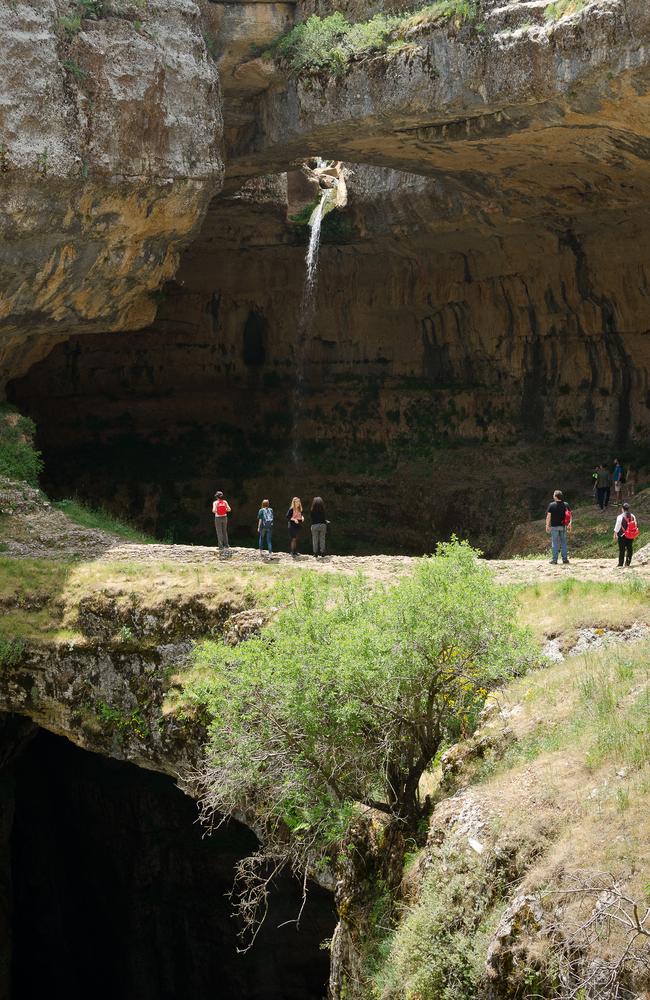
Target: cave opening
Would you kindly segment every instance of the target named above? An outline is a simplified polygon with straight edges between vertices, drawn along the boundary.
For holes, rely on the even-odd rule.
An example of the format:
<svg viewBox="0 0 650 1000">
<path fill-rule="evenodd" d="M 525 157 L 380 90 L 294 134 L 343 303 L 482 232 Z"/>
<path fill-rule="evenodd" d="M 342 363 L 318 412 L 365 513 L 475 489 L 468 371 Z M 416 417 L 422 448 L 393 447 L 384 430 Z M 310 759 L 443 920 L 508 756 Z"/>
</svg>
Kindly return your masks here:
<svg viewBox="0 0 650 1000">
<path fill-rule="evenodd" d="M 234 545 L 256 546 L 257 510 L 266 496 L 278 515 L 294 496 L 326 498 L 332 554 L 423 554 L 454 533 L 493 556 L 501 554 L 518 524 L 542 516 L 553 489 L 561 487 L 574 503 L 589 500 L 591 469 L 615 448 L 627 464 L 646 464 L 641 445 L 650 427 L 646 393 L 647 350 L 644 333 L 650 321 L 645 235 L 640 238 L 638 206 L 630 191 L 614 211 L 605 197 L 587 201 L 561 187 L 572 229 L 557 229 L 557 206 L 549 210 L 548 195 L 562 179 L 562 158 L 539 179 L 524 156 L 515 178 L 507 150 L 498 145 L 493 166 L 508 172 L 507 193 L 486 173 L 410 172 L 396 155 L 393 167 L 351 162 L 346 209 L 329 213 L 323 226 L 314 316 L 303 344 L 299 334 L 311 189 L 300 170 L 233 181 L 211 203 L 198 236 L 188 245 L 151 325 L 140 331 L 89 332 L 66 339 L 7 384 L 7 398 L 35 421 L 45 464 L 42 486 L 53 499 L 79 497 L 167 542 L 215 545 L 211 506 L 215 491 L 223 489 L 231 505 L 229 536 Z M 580 169 L 598 179 L 600 165 L 588 157 Z M 273 547 L 287 550 L 289 540 L 278 524 Z M 291 449 L 295 427 L 301 447 Z"/>
<path fill-rule="evenodd" d="M 179 790 L 171 778 L 79 749 L 63 738 L 40 730 L 1 775 L 5 864 L 0 867 L 0 922 L 9 924 L 9 952 L 4 957 L 5 983 L 0 982 L 0 995 L 15 1000 L 39 996 L 64 996 L 69 1000 L 121 998 L 127 1000 L 177 1000 L 182 996 L 200 1000 L 319 1000 L 325 995 L 329 953 L 320 946 L 336 926 L 332 896 L 314 885 L 298 929 L 295 924 L 302 889 L 294 879 L 280 879 L 272 895 L 269 914 L 253 948 L 241 955 L 229 899 L 234 863 L 256 845 L 253 834 L 234 819 L 207 836 L 197 822 L 196 804 Z"/>
</svg>

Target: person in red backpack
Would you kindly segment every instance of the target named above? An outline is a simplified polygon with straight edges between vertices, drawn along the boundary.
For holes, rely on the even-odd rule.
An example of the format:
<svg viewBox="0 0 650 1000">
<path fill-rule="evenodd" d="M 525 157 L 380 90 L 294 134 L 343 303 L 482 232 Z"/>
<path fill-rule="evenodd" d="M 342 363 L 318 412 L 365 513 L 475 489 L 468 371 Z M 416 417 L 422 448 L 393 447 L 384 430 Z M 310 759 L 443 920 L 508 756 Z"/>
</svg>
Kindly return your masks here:
<svg viewBox="0 0 650 1000">
<path fill-rule="evenodd" d="M 630 506 L 627 502 L 623 503 L 621 512 L 617 518 L 614 530 L 614 539 L 618 541 L 619 552 L 618 567 L 629 567 L 632 559 L 634 539 L 638 538 L 639 532 L 637 520 L 635 516 L 630 510 Z"/>
<path fill-rule="evenodd" d="M 228 521 L 228 515 L 231 511 L 230 505 L 224 498 L 223 492 L 219 491 L 215 494 L 212 510 L 215 520 L 215 524 L 218 546 L 221 553 L 230 551 L 227 523 Z"/>
</svg>

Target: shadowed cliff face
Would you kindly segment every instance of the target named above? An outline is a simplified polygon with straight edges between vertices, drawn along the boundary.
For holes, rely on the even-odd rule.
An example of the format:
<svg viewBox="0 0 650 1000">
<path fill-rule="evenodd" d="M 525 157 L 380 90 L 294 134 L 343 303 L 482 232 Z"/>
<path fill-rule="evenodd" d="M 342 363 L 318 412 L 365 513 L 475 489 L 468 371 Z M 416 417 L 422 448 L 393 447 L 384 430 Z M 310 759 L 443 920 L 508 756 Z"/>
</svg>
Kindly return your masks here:
<svg viewBox="0 0 650 1000">
<path fill-rule="evenodd" d="M 196 806 L 166 778 L 90 754 L 42 731 L 15 760 L 10 773 L 12 800 L 4 814 L 13 815 L 2 849 L 11 855 L 10 889 L 12 904 L 11 991 L 0 994 L 17 998 L 42 995 L 81 997 L 200 998 L 296 998 L 323 997 L 328 971 L 328 953 L 318 949 L 322 939 L 331 936 L 335 921 L 330 896 L 316 887 L 309 901 L 300 932 L 292 922 L 278 930 L 278 924 L 294 920 L 300 906 L 300 887 L 294 880 L 280 880 L 272 895 L 270 915 L 254 949 L 245 955 L 237 954 L 237 929 L 225 894 L 231 889 L 234 863 L 254 846 L 254 835 L 233 820 L 206 838 L 196 822 Z"/>
<path fill-rule="evenodd" d="M 98 331 L 73 337 L 8 385 L 8 396 L 37 420 L 46 461 L 45 485 L 56 495 L 75 493 L 130 515 L 164 538 L 209 540 L 209 501 L 218 485 L 231 495 L 234 537 L 253 539 L 258 502 L 267 495 L 279 513 L 292 495 L 326 495 L 333 517 L 333 541 L 339 549 L 426 551 L 452 530 L 495 552 L 515 523 L 538 514 L 551 489 L 587 490 L 593 462 L 612 459 L 611 449 L 634 451 L 649 429 L 647 331 L 650 326 L 647 206 L 650 202 L 650 111 L 645 40 L 650 30 L 646 6 L 631 0 L 592 0 L 582 12 L 554 23 L 522 3 L 503 7 L 486 0 L 479 20 L 436 24 L 414 38 L 419 51 L 354 63 L 342 79 L 287 80 L 276 66 L 246 57 L 247 32 L 261 41 L 291 22 L 287 4 L 263 12 L 206 5 L 201 14 L 223 76 L 227 179 L 162 295 L 155 321 L 137 334 Z M 294 159 L 315 153 L 353 158 L 348 209 L 328 216 L 324 228 L 314 320 L 305 339 L 299 323 L 307 229 L 290 221 L 302 202 L 290 173 L 241 182 L 251 175 L 290 168 Z M 35 362 L 44 342 L 34 337 L 29 358 Z"/>
<path fill-rule="evenodd" d="M 548 220 L 542 195 L 530 203 L 530 221 L 498 219 L 498 226 L 479 211 L 489 203 L 477 188 L 466 200 L 456 184 L 352 164 L 349 207 L 324 227 L 314 319 L 306 339 L 301 339 L 299 312 L 304 274 L 305 229 L 292 223 L 285 185 L 270 180 L 213 203 L 200 239 L 186 255 L 176 283 L 169 285 L 155 325 L 135 337 L 93 336 L 73 339 L 9 388 L 12 399 L 36 419 L 46 459 L 48 487 L 57 495 L 73 491 L 128 512 L 154 531 L 181 539 L 210 540 L 209 500 L 217 485 L 229 491 L 235 535 L 252 537 L 259 500 L 268 495 L 279 513 L 292 495 L 328 495 L 336 547 L 424 552 L 453 529 L 494 552 L 513 524 L 539 512 L 550 489 L 588 490 L 590 467 L 613 447 L 633 450 L 649 431 L 647 338 L 650 315 L 647 238 L 641 210 L 609 209 L 599 194 L 597 211 L 583 204 L 580 216 Z M 305 375 L 300 394 L 295 394 L 299 369 Z M 294 435 L 298 442 L 298 464 L 291 458 Z"/>
</svg>

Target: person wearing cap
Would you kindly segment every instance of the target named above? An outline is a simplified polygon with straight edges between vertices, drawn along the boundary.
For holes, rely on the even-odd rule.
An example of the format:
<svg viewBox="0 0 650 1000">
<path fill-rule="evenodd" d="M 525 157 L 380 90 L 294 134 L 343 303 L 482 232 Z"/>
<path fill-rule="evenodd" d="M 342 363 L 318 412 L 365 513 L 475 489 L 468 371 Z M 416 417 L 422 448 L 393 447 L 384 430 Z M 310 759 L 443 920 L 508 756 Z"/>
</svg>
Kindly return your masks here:
<svg viewBox="0 0 650 1000">
<path fill-rule="evenodd" d="M 634 539 L 638 536 L 639 532 L 637 520 L 634 514 L 631 512 L 629 503 L 625 502 L 622 506 L 621 512 L 617 518 L 614 529 L 614 538 L 618 543 L 619 550 L 618 567 L 629 567 L 632 560 Z"/>
<path fill-rule="evenodd" d="M 217 490 L 212 507 L 212 511 L 214 515 L 217 540 L 220 553 L 228 552 L 230 551 L 227 522 L 228 522 L 228 515 L 231 511 L 231 507 L 225 499 L 223 492 Z"/>
</svg>

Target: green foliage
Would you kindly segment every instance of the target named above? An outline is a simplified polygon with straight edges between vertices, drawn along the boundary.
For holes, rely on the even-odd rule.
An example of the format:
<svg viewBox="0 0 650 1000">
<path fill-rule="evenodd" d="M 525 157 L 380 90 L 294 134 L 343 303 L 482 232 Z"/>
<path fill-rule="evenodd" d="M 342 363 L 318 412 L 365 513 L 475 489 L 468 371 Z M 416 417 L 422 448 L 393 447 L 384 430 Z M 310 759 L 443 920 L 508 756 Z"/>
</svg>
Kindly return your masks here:
<svg viewBox="0 0 650 1000">
<path fill-rule="evenodd" d="M 462 22 L 476 18 L 477 9 L 474 0 L 440 0 L 411 13 L 388 14 L 379 13 L 367 21 L 351 23 L 338 11 L 323 19 L 314 15 L 296 25 L 290 32 L 276 41 L 269 51 L 271 55 L 284 64 L 292 75 L 298 77 L 321 76 L 340 77 L 344 75 L 352 62 L 378 55 L 390 54 L 411 48 L 413 44 L 407 36 L 438 22 L 455 18 Z"/>
<path fill-rule="evenodd" d="M 145 544 L 155 542 L 153 538 L 127 522 L 118 519 L 103 509 L 89 507 L 79 500 L 65 499 L 52 504 L 55 508 L 63 512 L 72 521 L 84 527 L 108 532 L 133 542 Z"/>
<path fill-rule="evenodd" d="M 76 35 L 81 29 L 83 19 L 90 19 L 96 20 L 102 17 L 104 12 L 102 0 L 74 0 L 69 13 L 61 16 L 58 20 L 58 26 L 60 30 L 70 35 Z"/>
<path fill-rule="evenodd" d="M 292 586 L 280 601 L 281 610 L 263 632 L 234 648 L 211 641 L 198 646 L 195 652 L 202 670 L 188 696 L 206 706 L 214 721 L 210 729 L 208 786 L 213 808 L 228 814 L 245 802 L 257 810 L 270 828 L 280 823 L 323 847 L 343 835 L 356 804 L 364 803 L 401 818 L 414 828 L 428 806 L 420 800 L 419 781 L 445 739 L 472 729 L 488 690 L 523 668 L 530 657 L 530 645 L 515 623 L 516 605 L 507 589 L 496 585 L 489 570 L 465 542 L 440 545 L 437 556 L 420 560 L 413 574 L 390 589 L 372 589 L 361 579 L 334 581 L 314 577 Z"/>
<path fill-rule="evenodd" d="M 548 4 L 544 11 L 544 16 L 547 21 L 556 21 L 564 17 L 581 11 L 586 6 L 586 0 L 554 0 L 554 2 Z"/>
<path fill-rule="evenodd" d="M 333 210 L 324 215 L 321 226 L 321 242 L 344 240 L 352 235 L 352 224 L 348 215 L 341 211 Z M 316 198 L 294 215 L 290 216 L 290 221 L 295 225 L 307 229 L 312 215 L 320 200 Z"/>
<path fill-rule="evenodd" d="M 63 60 L 62 65 L 74 78 L 77 82 L 81 82 L 85 78 L 86 74 L 77 63 L 72 60 Z"/>
<path fill-rule="evenodd" d="M 150 733 L 149 727 L 138 709 L 129 712 L 115 708 L 102 701 L 97 707 L 97 714 L 104 725 L 123 735 L 131 733 L 141 739 L 146 739 Z"/>
<path fill-rule="evenodd" d="M 507 884 L 504 874 L 490 870 L 490 862 L 472 853 L 443 846 L 434 850 L 428 875 L 423 885 L 419 901 L 403 919 L 394 933 L 385 939 L 371 970 L 374 996 L 383 1000 L 414 998 L 421 1000 L 476 1000 L 484 974 L 484 965 L 489 937 L 500 913 L 500 903 L 506 893 Z"/>
<path fill-rule="evenodd" d="M 81 28 L 81 16 L 77 13 L 74 14 L 64 15 L 59 18 L 57 23 L 60 30 L 70 35 L 73 35 L 79 32 Z"/>
<path fill-rule="evenodd" d="M 488 777 L 495 771 L 507 770 L 525 761 L 531 761 L 543 754 L 579 747 L 584 748 L 587 767 L 595 769 L 606 763 L 640 769 L 650 763 L 650 731 L 647 726 L 650 715 L 650 697 L 648 655 L 650 643 L 637 643 L 634 648 L 624 652 L 611 648 L 593 656 L 581 667 L 576 667 L 572 686 L 563 683 L 558 693 L 551 689 L 547 677 L 541 675 L 538 683 L 531 684 L 527 697 L 530 701 L 541 700 L 548 704 L 555 698 L 571 701 L 571 711 L 553 726 L 534 729 L 517 741 L 498 764 L 487 762 L 481 773 L 483 777 Z"/>
<path fill-rule="evenodd" d="M 43 466 L 41 456 L 34 446 L 35 425 L 30 419 L 20 415 L 13 407 L 2 405 L 0 409 L 0 475 L 13 480 L 24 481 L 33 486 L 38 486 L 38 478 Z"/>
<path fill-rule="evenodd" d="M 103 14 L 103 4 L 102 0 L 76 0 L 77 7 L 82 17 L 90 19 L 99 19 Z"/>
<path fill-rule="evenodd" d="M 0 666 L 15 666 L 19 664 L 25 651 L 26 645 L 25 640 L 21 637 L 6 637 L 0 634 Z"/>
</svg>

